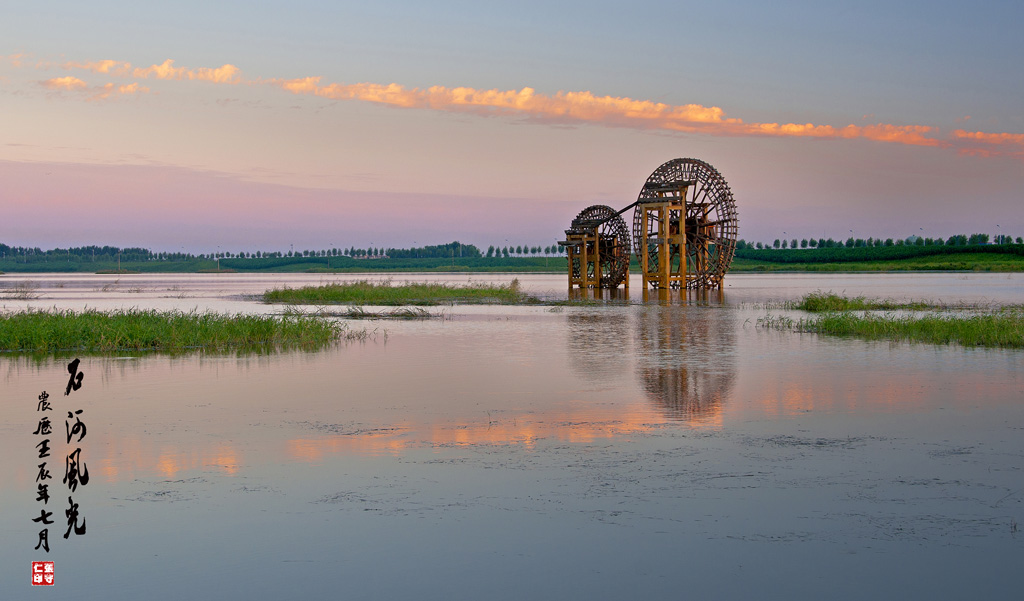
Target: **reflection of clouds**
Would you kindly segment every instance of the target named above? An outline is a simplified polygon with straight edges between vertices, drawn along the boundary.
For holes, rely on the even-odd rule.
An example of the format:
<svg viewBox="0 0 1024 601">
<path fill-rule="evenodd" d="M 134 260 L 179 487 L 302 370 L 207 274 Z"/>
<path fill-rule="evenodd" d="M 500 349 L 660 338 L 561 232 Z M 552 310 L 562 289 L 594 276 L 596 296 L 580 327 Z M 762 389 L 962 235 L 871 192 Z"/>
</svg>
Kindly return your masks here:
<svg viewBox="0 0 1024 601">
<path fill-rule="evenodd" d="M 632 325 L 628 312 L 621 308 L 605 308 L 575 311 L 567 315 L 569 363 L 578 376 L 590 382 L 599 383 L 623 377 L 628 371 L 632 350 Z"/>
<path fill-rule="evenodd" d="M 235 476 L 241 468 L 242 460 L 238 449 L 230 442 L 206 443 L 194 443 L 184 442 L 173 444 L 162 443 L 155 444 L 144 438 L 133 436 L 122 438 L 107 436 L 96 440 L 95 449 L 86 449 L 95 459 L 99 471 L 108 483 L 148 477 L 157 474 L 166 478 L 173 478 L 180 474 L 214 470 L 229 476 Z"/>
<path fill-rule="evenodd" d="M 574 443 L 586 443 L 649 431 L 653 415 L 644 408 L 609 413 L 583 403 L 569 409 L 539 412 L 496 414 L 477 421 L 434 422 L 405 422 L 395 427 L 375 428 L 351 427 L 347 425 L 312 423 L 301 424 L 304 428 L 314 431 L 315 435 L 289 439 L 286 445 L 289 458 L 316 464 L 328 456 L 354 453 L 399 456 L 408 449 L 489 446 L 519 446 L 532 450 L 539 441 L 548 439 Z"/>
<path fill-rule="evenodd" d="M 736 346 L 733 318 L 735 313 L 727 310 L 695 306 L 669 305 L 665 306 L 645 306 L 638 315 L 636 328 L 637 346 L 637 375 L 641 384 L 651 399 L 663 410 L 667 417 L 698 423 L 720 422 L 723 403 L 734 383 Z"/>
</svg>

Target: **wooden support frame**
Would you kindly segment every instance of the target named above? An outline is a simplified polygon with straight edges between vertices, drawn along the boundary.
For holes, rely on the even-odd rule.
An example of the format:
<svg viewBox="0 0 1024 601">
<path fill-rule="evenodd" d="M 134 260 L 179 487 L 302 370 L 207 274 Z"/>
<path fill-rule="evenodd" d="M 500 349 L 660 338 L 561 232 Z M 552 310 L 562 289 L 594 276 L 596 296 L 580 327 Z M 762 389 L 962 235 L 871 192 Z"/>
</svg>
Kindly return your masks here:
<svg viewBox="0 0 1024 601">
<path fill-rule="evenodd" d="M 569 287 L 590 288 L 600 287 L 601 275 L 601 260 L 597 232 L 567 233 L 567 240 L 562 244 L 566 247 L 568 259 L 568 269 Z"/>
<path fill-rule="evenodd" d="M 687 186 L 683 184 L 678 191 L 678 196 L 665 197 L 662 192 L 658 196 L 664 199 L 639 203 L 636 208 L 638 222 L 646 225 L 643 239 L 639 239 L 638 247 L 642 250 L 639 257 L 644 289 L 649 287 L 664 289 L 686 287 L 688 269 L 685 227 L 685 202 Z"/>
</svg>

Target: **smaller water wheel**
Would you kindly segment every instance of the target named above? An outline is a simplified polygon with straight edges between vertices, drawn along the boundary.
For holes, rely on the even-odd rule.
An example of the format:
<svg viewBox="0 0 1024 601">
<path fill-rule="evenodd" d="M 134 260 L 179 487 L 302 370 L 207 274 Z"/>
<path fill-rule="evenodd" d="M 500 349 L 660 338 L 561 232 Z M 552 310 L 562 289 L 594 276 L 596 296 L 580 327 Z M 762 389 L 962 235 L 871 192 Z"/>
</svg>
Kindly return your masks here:
<svg viewBox="0 0 1024 601">
<path fill-rule="evenodd" d="M 566 240 L 558 243 L 566 248 L 568 256 L 569 278 L 570 287 L 575 286 L 582 288 L 616 288 L 626 280 L 628 287 L 628 273 L 632 246 L 628 227 L 618 211 L 604 205 L 593 205 L 580 212 L 566 231 Z"/>
</svg>

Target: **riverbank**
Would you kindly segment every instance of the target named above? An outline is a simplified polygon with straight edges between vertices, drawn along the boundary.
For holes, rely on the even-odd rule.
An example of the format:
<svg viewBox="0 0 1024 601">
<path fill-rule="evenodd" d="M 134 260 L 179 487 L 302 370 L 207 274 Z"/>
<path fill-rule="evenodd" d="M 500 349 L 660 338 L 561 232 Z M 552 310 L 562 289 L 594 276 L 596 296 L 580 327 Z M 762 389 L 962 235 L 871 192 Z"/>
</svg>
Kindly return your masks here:
<svg viewBox="0 0 1024 601">
<path fill-rule="evenodd" d="M 25 258 L 0 260 L 0 272 L 11 276 L 23 273 L 119 273 L 184 273 L 442 273 L 566 273 L 565 256 L 414 258 L 357 259 L 345 256 L 311 256 L 209 259 L 126 261 L 93 261 L 71 256 L 64 260 L 32 260 L 25 263 Z M 818 249 L 744 249 L 738 251 L 729 272 L 859 272 L 946 271 L 1024 272 L 1024 244 L 918 247 L 914 246 Z M 630 271 L 639 273 L 639 266 L 634 258 Z"/>
</svg>

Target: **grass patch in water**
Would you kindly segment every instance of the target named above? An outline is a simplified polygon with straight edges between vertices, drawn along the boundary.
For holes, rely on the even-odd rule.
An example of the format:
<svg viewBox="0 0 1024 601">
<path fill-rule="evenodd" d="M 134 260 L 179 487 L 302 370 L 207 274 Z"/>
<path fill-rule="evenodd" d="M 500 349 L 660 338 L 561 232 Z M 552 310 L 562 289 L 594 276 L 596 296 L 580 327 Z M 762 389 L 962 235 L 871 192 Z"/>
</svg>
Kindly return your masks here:
<svg viewBox="0 0 1024 601">
<path fill-rule="evenodd" d="M 801 326 L 803 330 L 833 335 L 858 337 L 873 340 L 911 341 L 938 344 L 954 343 L 963 346 L 974 346 L 1016 348 L 1024 348 L 1024 312 L 1017 310 L 1007 310 L 993 313 L 963 316 L 935 315 L 912 316 L 876 315 L 869 314 L 857 315 L 851 312 L 832 312 L 813 319 L 804 321 Z"/>
<path fill-rule="evenodd" d="M 509 285 L 455 285 L 440 283 L 408 283 L 394 286 L 390 281 L 374 282 L 366 280 L 296 288 L 276 288 L 263 293 L 263 302 L 272 303 L 315 304 L 344 304 L 385 306 L 396 305 L 435 305 L 445 303 L 480 304 L 509 304 L 536 301 L 531 297 L 521 292 L 518 280 L 514 279 Z"/>
<path fill-rule="evenodd" d="M 321 309 L 311 314 L 319 316 L 338 317 L 353 320 L 424 320 L 434 318 L 444 319 L 444 313 L 433 314 L 420 307 L 397 307 L 391 310 L 369 311 L 359 306 L 354 306 L 339 312 L 328 311 Z"/>
<path fill-rule="evenodd" d="M 797 319 L 788 316 L 770 315 L 757 319 L 757 326 L 766 328 L 855 337 L 871 340 L 909 341 L 939 344 L 1009 348 L 1024 348 L 1024 308 L 1016 306 L 982 312 L 970 311 L 965 307 L 960 307 L 957 314 L 927 313 L 893 313 L 892 310 L 910 311 L 942 308 L 937 304 L 921 302 L 900 303 L 893 301 L 868 300 L 861 297 L 851 299 L 832 294 L 818 293 L 807 294 L 800 302 L 784 308 L 800 309 L 821 314 L 813 317 Z M 891 311 L 884 313 L 869 313 L 880 310 Z"/>
<path fill-rule="evenodd" d="M 820 290 L 806 295 L 798 302 L 794 304 L 792 308 L 815 313 L 860 310 L 858 311 L 877 310 L 917 310 L 941 308 L 937 305 L 918 301 L 900 302 L 889 299 L 868 299 L 862 296 L 851 298 L 838 295 L 831 292 L 825 293 Z"/>
<path fill-rule="evenodd" d="M 345 325 L 323 317 L 290 315 L 286 316 L 234 315 L 210 313 L 129 309 L 113 311 L 90 310 L 79 312 L 67 310 L 31 311 L 0 314 L 0 352 L 54 353 L 65 352 L 101 353 L 120 351 L 152 351 L 181 352 L 195 350 L 219 350 L 265 347 L 289 347 L 317 348 L 342 338 L 357 339 L 365 337 L 365 332 L 350 331 Z"/>
</svg>

